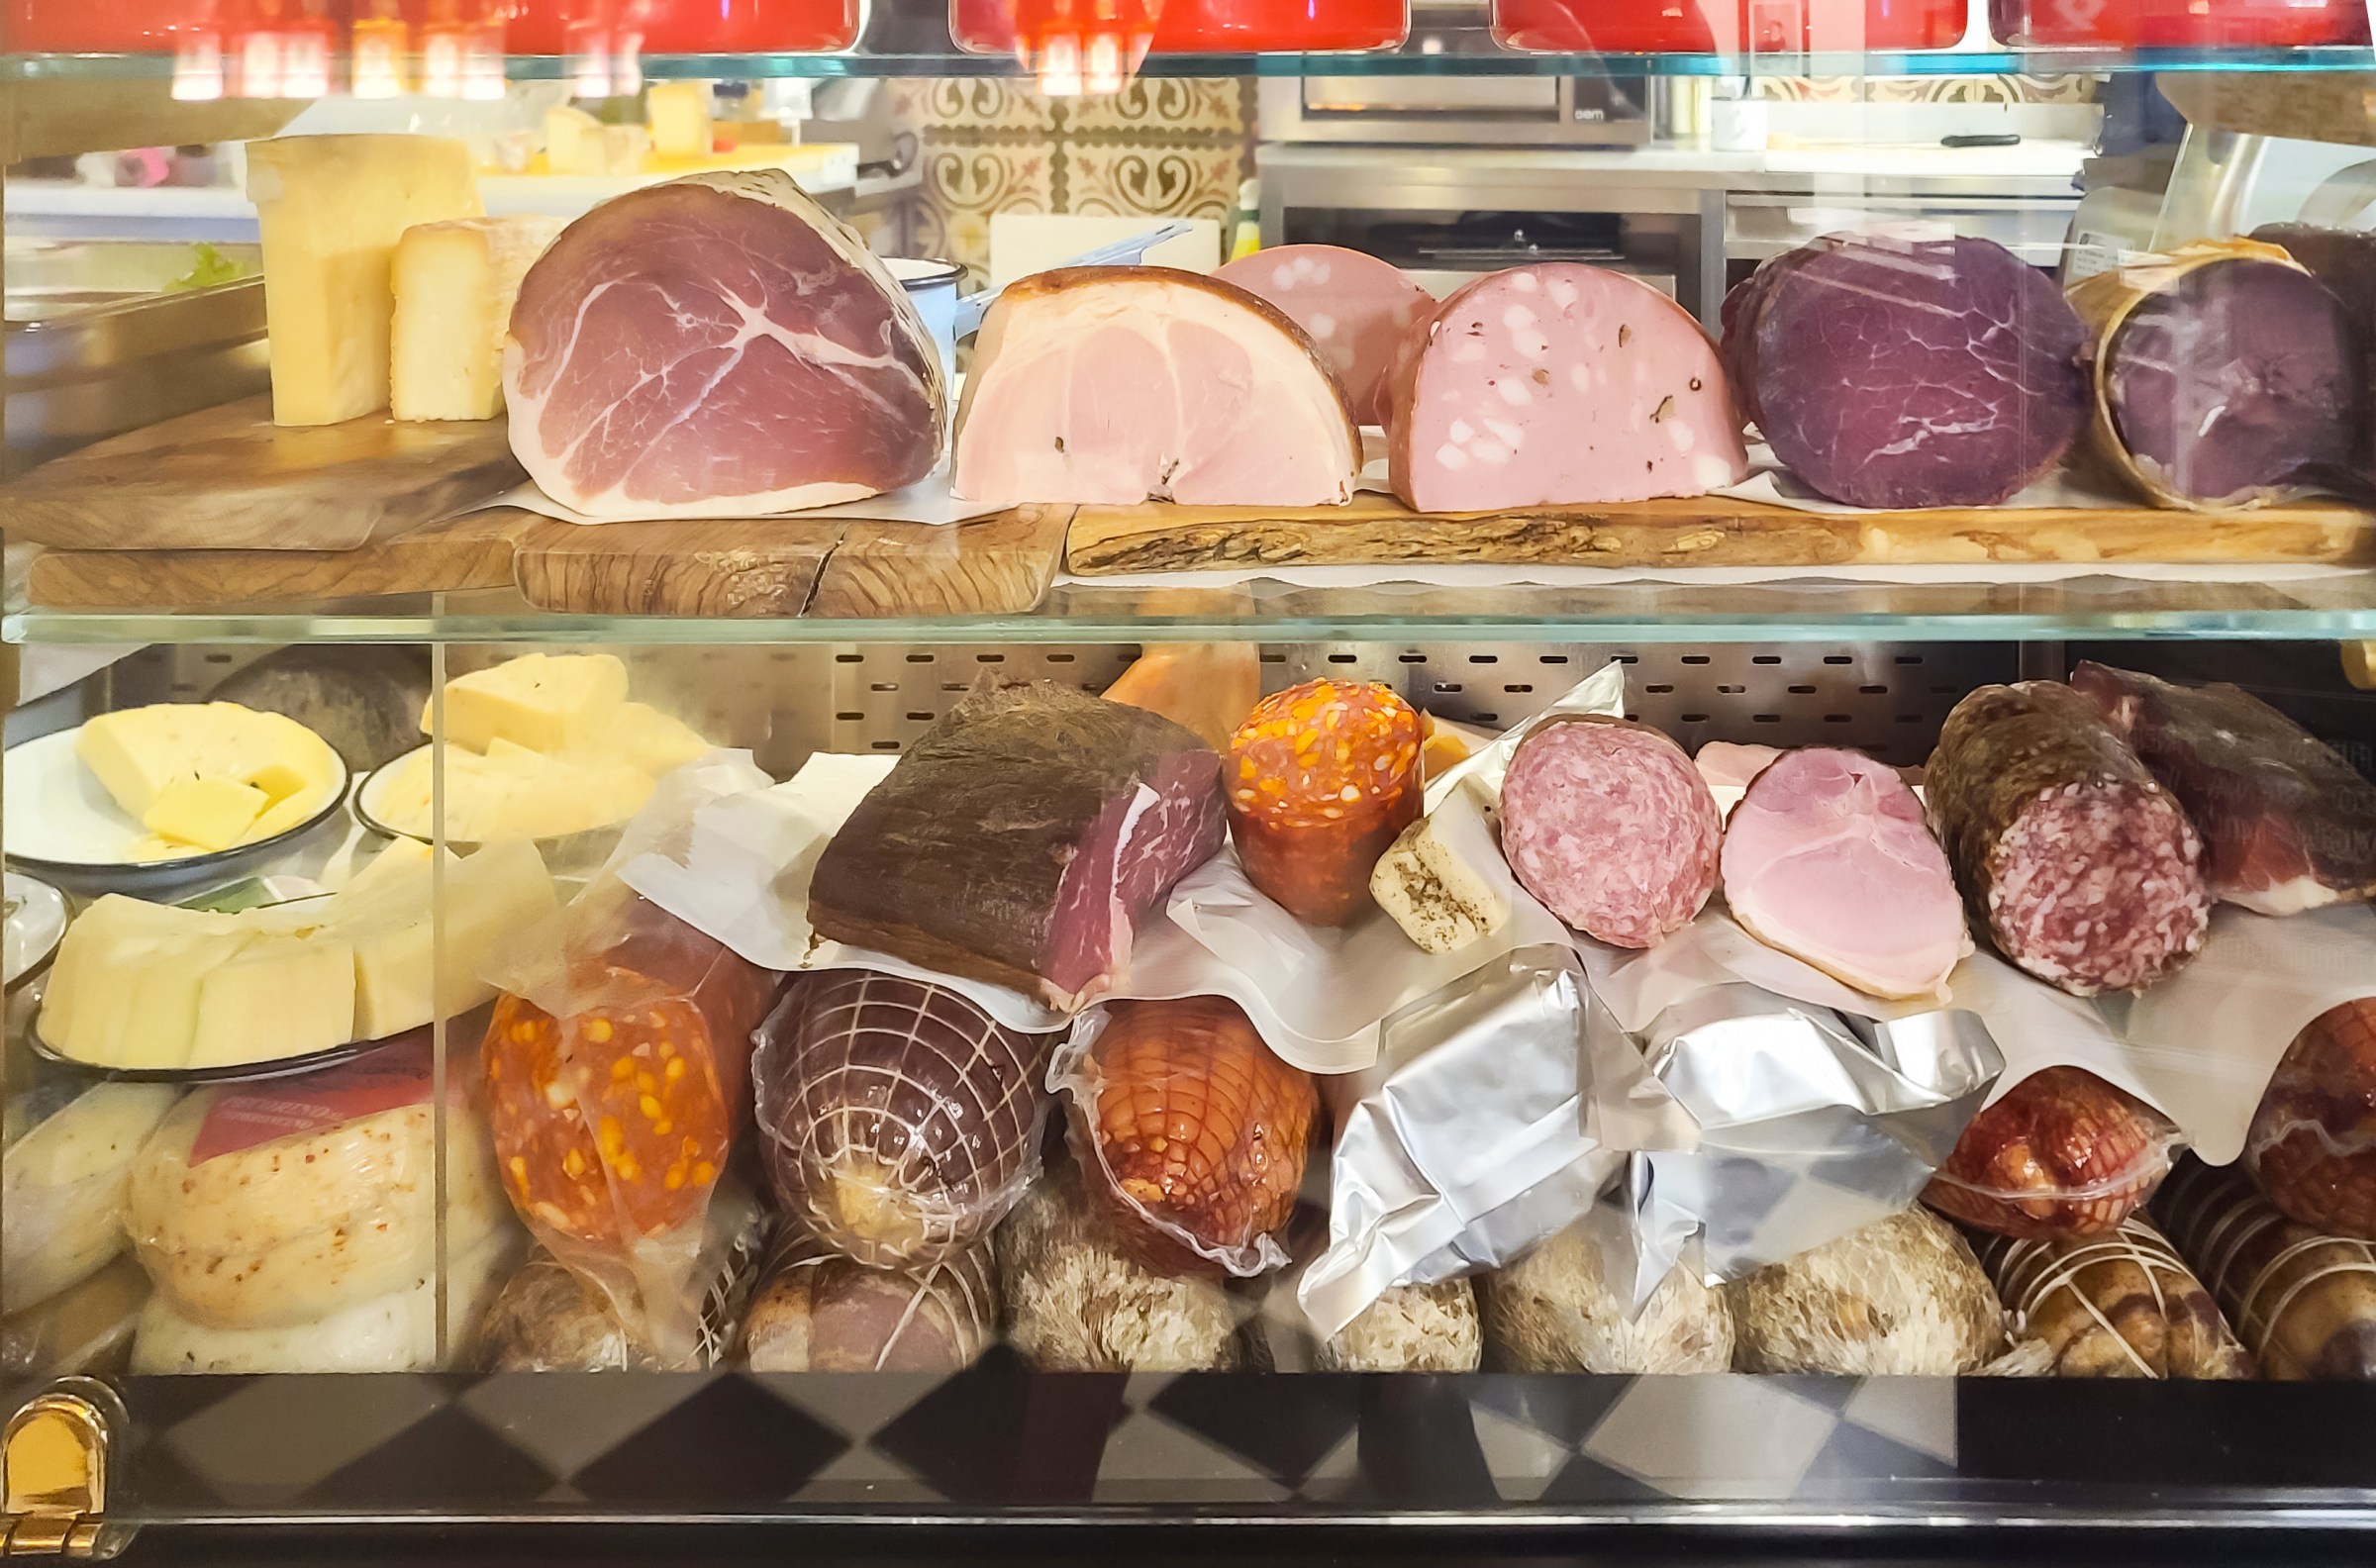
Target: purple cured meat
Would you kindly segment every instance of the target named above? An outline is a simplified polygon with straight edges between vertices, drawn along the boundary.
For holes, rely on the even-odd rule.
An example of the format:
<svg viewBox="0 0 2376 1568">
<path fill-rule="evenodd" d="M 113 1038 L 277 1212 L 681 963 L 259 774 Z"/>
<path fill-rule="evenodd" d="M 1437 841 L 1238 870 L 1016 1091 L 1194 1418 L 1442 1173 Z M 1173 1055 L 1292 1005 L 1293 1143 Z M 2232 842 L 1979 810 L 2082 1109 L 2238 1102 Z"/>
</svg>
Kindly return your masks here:
<svg viewBox="0 0 2376 1568">
<path fill-rule="evenodd" d="M 2050 280 L 1995 243 L 1981 239 L 1912 240 L 1833 234 L 1767 262 L 1725 303 L 1723 347 L 1741 408 L 1783 462 L 1814 490 L 1839 503 L 1876 508 L 1968 506 L 2000 503 L 2056 466 L 2082 430 L 2087 412 L 2082 324 Z"/>
<path fill-rule="evenodd" d="M 1520 882 L 1567 925 L 1611 945 L 1645 949 L 1690 923 L 1717 888 L 1723 820 L 1708 784 L 1679 745 L 1654 728 L 1599 716 L 1572 716 L 1545 724 L 1527 736 L 1510 760 L 1502 791 L 1501 822 L 1504 853 Z"/>
<path fill-rule="evenodd" d="M 2275 260 L 2229 257 L 2192 268 L 2136 304 L 2115 330 L 2105 350 L 2104 388 L 2118 441 L 2151 481 L 2191 503 L 2206 506 L 2239 505 L 2346 470 L 2361 450 L 2366 420 L 2364 374 L 2343 307 L 2315 277 Z"/>
<path fill-rule="evenodd" d="M 1972 914 L 2005 956 L 2029 972 L 2075 995 L 2141 989 L 2175 969 L 2201 948 L 2210 902 L 2201 871 L 2202 841 L 2177 803 L 2083 696 L 2060 683 L 2033 681 L 1977 688 L 1950 712 L 1925 773 L 1930 819 Z"/>
<path fill-rule="evenodd" d="M 1224 833 L 1220 756 L 1195 734 L 1154 714 L 1043 682 L 970 693 L 913 743 L 887 777 L 863 799 L 818 860 L 808 893 L 811 923 L 821 935 L 900 956 L 936 971 L 1015 987 L 1070 1010 L 1109 988 L 1128 965 L 1134 930 L 1182 877 L 1218 852 Z"/>
<path fill-rule="evenodd" d="M 1007 1214 L 1038 1167 L 1038 1135 L 1049 1098 L 1044 1079 L 1054 1036 L 1008 1029 L 955 990 L 862 969 L 816 973 L 798 981 L 761 1029 L 752 1067 L 757 1119 L 777 1204 L 833 1250 L 874 1269 L 930 1264 L 971 1244 Z"/>
<path fill-rule="evenodd" d="M 2255 230 L 2250 239 L 2282 247 L 2332 294 L 2352 327 L 2352 344 L 2362 377 L 2372 399 L 2376 399 L 2376 232 L 2336 230 L 2299 224 L 2270 224 Z M 2354 460 L 2363 478 L 2376 478 L 2376 420 L 2362 420 Z"/>
<path fill-rule="evenodd" d="M 549 497 L 588 515 L 606 517 L 748 517 L 869 496 L 921 480 L 939 460 L 944 421 L 941 363 L 917 311 L 877 257 L 780 169 L 700 174 L 639 189 L 597 206 L 567 227 L 525 275 L 511 317 L 503 373 L 514 455 Z"/>
<path fill-rule="evenodd" d="M 2376 787 L 2330 748 L 2278 711 L 2233 685 L 2180 686 L 2143 674 L 2082 661 L 2070 679 L 2178 800 L 2205 840 L 2205 876 L 2213 896 L 2267 915 L 2282 915 L 2376 894 Z"/>
</svg>

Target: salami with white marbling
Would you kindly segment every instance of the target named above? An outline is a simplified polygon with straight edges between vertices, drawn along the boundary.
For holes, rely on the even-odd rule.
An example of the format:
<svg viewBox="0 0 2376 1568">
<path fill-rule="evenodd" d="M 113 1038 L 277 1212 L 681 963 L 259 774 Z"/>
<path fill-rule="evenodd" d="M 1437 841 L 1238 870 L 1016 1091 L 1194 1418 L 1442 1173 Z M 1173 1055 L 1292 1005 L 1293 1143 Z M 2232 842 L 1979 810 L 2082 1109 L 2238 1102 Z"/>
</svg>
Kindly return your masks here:
<svg viewBox="0 0 2376 1568">
<path fill-rule="evenodd" d="M 2211 902 L 2202 873 L 2202 840 L 2178 805 L 2084 696 L 2059 683 L 2033 681 L 1976 689 L 1951 711 L 1926 770 L 1929 814 L 1971 912 L 2004 954 L 2023 969 L 2075 995 L 2141 989 L 2171 972 L 2200 949 Z"/>
<path fill-rule="evenodd" d="M 1520 882 L 1567 925 L 1611 945 L 1644 949 L 1688 924 L 1717 888 L 1723 823 L 1711 790 L 1688 756 L 1663 733 L 1626 720 L 1577 715 L 1544 725 L 1519 745 L 1505 777 L 1501 806 L 1503 850 Z"/>
</svg>

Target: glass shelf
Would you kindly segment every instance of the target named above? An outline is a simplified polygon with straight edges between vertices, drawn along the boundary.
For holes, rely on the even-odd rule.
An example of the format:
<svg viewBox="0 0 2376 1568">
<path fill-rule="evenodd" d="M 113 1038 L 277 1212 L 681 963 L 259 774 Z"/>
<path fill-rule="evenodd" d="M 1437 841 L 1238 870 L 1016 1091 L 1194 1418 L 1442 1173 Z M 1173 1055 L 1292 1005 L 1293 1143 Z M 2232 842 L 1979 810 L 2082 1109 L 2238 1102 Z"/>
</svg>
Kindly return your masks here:
<svg viewBox="0 0 2376 1568">
<path fill-rule="evenodd" d="M 1320 588 L 1275 577 L 1225 587 L 1061 581 L 1033 613 L 868 619 L 632 617 L 542 612 L 506 589 L 307 605 L 186 611 L 19 608 L 0 621 L 8 642 L 287 643 L 296 641 L 713 644 L 1143 642 L 1147 640 L 1638 642 L 2210 638 L 2304 639 L 2376 638 L 2376 569 L 2336 568 L 2269 583 L 2148 580 L 2103 576 L 1946 583 L 1807 578 L 1761 585 L 1669 581 L 1470 586 L 1449 582 Z"/>
<path fill-rule="evenodd" d="M 2376 70 L 2376 50 L 2365 47 L 2287 49 L 1991 49 L 1980 50 L 1871 51 L 1841 50 L 1733 54 L 1518 53 L 1485 47 L 1430 51 L 1421 49 L 1351 53 L 1255 53 L 1151 55 L 1140 69 L 1149 77 L 1374 75 L 1694 77 L 1731 76 L 1943 76 L 2129 72 L 2284 72 Z M 924 51 L 856 51 L 835 54 L 682 54 L 643 56 L 640 67 L 648 78 L 1004 77 L 1025 73 L 1012 57 L 944 49 Z M 105 78 L 164 79 L 172 73 L 169 55 L 120 53 L 32 53 L 6 55 L 0 79 L 40 81 Z M 513 80 L 561 79 L 570 63 L 562 56 L 515 55 L 506 70 Z"/>
</svg>

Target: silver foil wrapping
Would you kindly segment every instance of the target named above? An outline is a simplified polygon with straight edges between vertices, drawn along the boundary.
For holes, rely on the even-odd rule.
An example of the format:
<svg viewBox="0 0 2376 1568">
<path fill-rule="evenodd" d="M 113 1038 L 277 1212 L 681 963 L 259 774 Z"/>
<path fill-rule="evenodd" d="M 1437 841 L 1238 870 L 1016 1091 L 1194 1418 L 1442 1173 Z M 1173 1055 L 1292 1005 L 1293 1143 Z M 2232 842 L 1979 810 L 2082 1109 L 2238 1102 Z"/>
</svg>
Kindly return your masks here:
<svg viewBox="0 0 2376 1568">
<path fill-rule="evenodd" d="M 1514 950 L 1384 1021 L 1379 1060 L 1366 1072 L 1323 1080 L 1337 1133 L 1332 1164 L 1330 1245 L 1298 1280 L 1297 1299 L 1322 1338 L 1334 1335 L 1393 1285 L 1431 1283 L 1504 1263 L 1584 1216 L 1634 1149 L 1687 1146 L 1694 1126 L 1652 1077 L 1633 1040 L 1597 1010 L 1574 954 L 1564 947 L 1534 946 Z"/>
<path fill-rule="evenodd" d="M 1709 1277 L 1732 1280 L 1911 1207 L 2003 1071 L 2003 1057 L 1977 1013 L 1945 1008 L 1892 1021 L 1857 1018 L 1788 1000 L 1748 984 L 1711 987 L 1659 1014 L 1640 1042 L 1646 1069 L 1698 1126 L 1697 1147 L 1658 1149 L 1634 1143 L 1622 1199 L 1630 1215 L 1637 1307 L 1697 1235 Z M 1623 1034 L 1605 1009 L 1593 1011 L 1587 1029 Z"/>
</svg>

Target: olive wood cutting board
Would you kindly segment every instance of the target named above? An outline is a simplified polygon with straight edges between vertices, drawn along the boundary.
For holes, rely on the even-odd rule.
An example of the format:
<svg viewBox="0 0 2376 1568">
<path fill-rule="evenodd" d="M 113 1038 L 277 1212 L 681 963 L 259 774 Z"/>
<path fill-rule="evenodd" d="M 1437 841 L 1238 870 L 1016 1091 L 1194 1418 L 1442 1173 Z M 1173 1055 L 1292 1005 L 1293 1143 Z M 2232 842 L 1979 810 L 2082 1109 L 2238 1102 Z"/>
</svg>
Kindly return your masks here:
<svg viewBox="0 0 2376 1568">
<path fill-rule="evenodd" d="M 1040 606 L 1060 567 L 1073 507 L 1028 505 L 951 527 L 854 520 L 827 560 L 807 612 L 811 617 L 848 619 L 1025 614 Z"/>
<path fill-rule="evenodd" d="M 256 397 L 201 411 L 113 438 L 43 464 L 0 493 L 0 520 L 11 538 L 66 549 L 350 550 L 392 538 L 502 496 L 526 477 L 509 449 L 506 422 L 402 423 L 380 413 L 331 426 L 283 428 L 271 424 L 269 397 Z"/>
<path fill-rule="evenodd" d="M 1372 565 L 1454 562 L 1631 567 L 2020 563 L 2024 562 L 2347 563 L 2376 560 L 2376 515 L 2340 502 L 2317 501 L 2213 516 L 2135 506 L 2075 510 L 1963 509 L 1860 514 L 1816 513 L 1714 496 L 1458 515 L 1414 514 L 1388 495 L 1362 491 L 1345 507 L 1279 509 L 1181 506 L 1082 507 L 1073 516 L 1066 554 L 1071 572 L 1089 575 L 1272 565 Z"/>
</svg>

